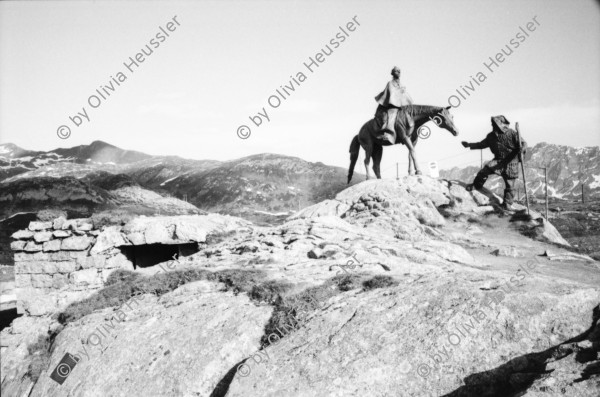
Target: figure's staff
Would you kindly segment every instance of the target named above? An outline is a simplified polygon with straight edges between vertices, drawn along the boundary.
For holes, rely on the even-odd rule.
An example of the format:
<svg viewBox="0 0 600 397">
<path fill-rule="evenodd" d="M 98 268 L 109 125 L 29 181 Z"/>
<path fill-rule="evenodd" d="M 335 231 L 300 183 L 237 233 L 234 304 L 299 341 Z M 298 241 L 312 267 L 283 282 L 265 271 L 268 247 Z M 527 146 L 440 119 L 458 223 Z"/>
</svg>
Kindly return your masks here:
<svg viewBox="0 0 600 397">
<path fill-rule="evenodd" d="M 524 166 L 524 159 L 522 155 L 522 144 L 519 127 L 519 123 L 517 122 L 516 121 L 515 128 L 517 133 L 518 143 L 518 161 L 520 162 L 522 171 L 524 188 L 525 194 L 525 198 L 527 210 L 527 214 L 530 215 L 527 187 L 525 171 Z"/>
</svg>

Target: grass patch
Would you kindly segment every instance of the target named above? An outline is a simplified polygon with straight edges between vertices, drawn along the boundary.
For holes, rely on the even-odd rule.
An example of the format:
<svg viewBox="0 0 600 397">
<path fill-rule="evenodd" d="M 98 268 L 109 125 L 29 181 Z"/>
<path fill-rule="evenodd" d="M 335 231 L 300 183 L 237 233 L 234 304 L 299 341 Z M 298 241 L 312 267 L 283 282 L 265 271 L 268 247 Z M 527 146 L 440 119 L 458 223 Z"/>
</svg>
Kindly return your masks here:
<svg viewBox="0 0 600 397">
<path fill-rule="evenodd" d="M 527 214 L 526 210 L 522 210 L 517 212 L 510 218 L 510 222 L 529 222 L 533 220 L 533 217 L 529 214 Z"/>
<path fill-rule="evenodd" d="M 142 276 L 138 273 L 122 269 L 118 269 L 110 274 L 104 286 L 110 286 L 116 284 L 120 282 L 131 282 Z"/>
<path fill-rule="evenodd" d="M 289 291 L 292 288 L 292 284 L 278 281 L 276 280 L 269 280 L 259 284 L 252 287 L 251 291 L 249 293 L 250 298 L 258 302 L 266 302 L 271 304 L 275 304 L 280 300 L 282 295 Z"/>
<path fill-rule="evenodd" d="M 46 335 L 39 335 L 38 340 L 27 347 L 28 353 L 31 358 L 26 375 L 35 382 L 38 380 L 41 375 L 49 366 L 53 349 L 52 346 L 54 340 L 58 334 L 59 330 L 58 330 L 53 333 Z"/>
<path fill-rule="evenodd" d="M 399 282 L 393 278 L 389 276 L 385 275 L 378 275 L 364 281 L 362 285 L 365 291 L 371 290 L 379 288 L 383 288 L 395 286 L 399 284 Z"/>
<path fill-rule="evenodd" d="M 320 306 L 320 302 L 323 302 L 340 292 L 337 288 L 331 288 L 331 283 L 326 283 L 319 286 L 309 288 L 296 294 L 285 296 L 279 296 L 274 302 L 275 307 L 271 316 L 265 327 L 264 334 L 261 340 L 261 347 L 265 347 L 272 343 L 277 342 L 274 336 L 271 341 L 269 338 L 274 334 L 280 339 L 299 328 L 306 318 Z"/>
<path fill-rule="evenodd" d="M 334 296 L 347 291 L 361 288 L 366 291 L 378 288 L 383 288 L 398 285 L 397 281 L 390 276 L 380 275 L 372 277 L 363 273 L 353 273 L 334 276 L 321 285 L 309 288 L 298 293 L 286 296 L 280 293 L 273 301 L 274 310 L 271 317 L 265 327 L 265 332 L 261 339 L 261 347 L 263 348 L 301 327 L 310 315 L 322 306 L 322 303 Z M 280 288 L 284 292 L 285 288 Z"/>
<path fill-rule="evenodd" d="M 131 212 L 123 209 L 112 209 L 93 214 L 91 217 L 91 219 L 95 229 L 100 229 L 105 226 L 120 226 L 124 225 L 135 217 Z"/>
<path fill-rule="evenodd" d="M 57 209 L 43 209 L 45 210 L 38 211 L 36 215 L 38 220 L 44 222 L 52 221 L 59 217 L 63 217 L 67 220 L 67 214 L 65 211 Z"/>
<path fill-rule="evenodd" d="M 353 289 L 360 288 L 361 284 L 360 283 L 364 276 L 360 273 L 352 273 L 348 274 L 341 274 L 334 277 L 329 281 L 330 285 L 334 285 L 341 291 L 348 291 Z"/>
<path fill-rule="evenodd" d="M 62 312 L 57 315 L 57 320 L 64 325 L 77 320 L 96 311 L 109 307 L 120 306 L 137 294 L 152 294 L 159 296 L 166 294 L 187 283 L 200 280 L 216 281 L 224 283 L 228 290 L 232 290 L 236 293 L 243 292 L 249 292 L 265 278 L 264 272 L 256 270 L 225 270 L 214 272 L 203 269 L 188 269 L 149 276 L 143 276 L 138 273 L 124 270 L 118 270 L 112 273 L 107 282 L 107 286 L 88 298 L 71 304 Z"/>
</svg>

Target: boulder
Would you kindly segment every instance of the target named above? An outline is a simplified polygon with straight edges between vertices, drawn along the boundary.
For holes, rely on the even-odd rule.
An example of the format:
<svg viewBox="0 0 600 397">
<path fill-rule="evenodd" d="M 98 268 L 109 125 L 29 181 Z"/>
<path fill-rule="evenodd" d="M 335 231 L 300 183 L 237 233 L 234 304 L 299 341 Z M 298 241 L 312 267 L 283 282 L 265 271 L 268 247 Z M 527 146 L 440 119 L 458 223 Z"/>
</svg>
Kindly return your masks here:
<svg viewBox="0 0 600 397">
<path fill-rule="evenodd" d="M 60 250 L 61 246 L 61 240 L 59 240 L 55 239 L 55 240 L 48 241 L 43 243 L 43 251 L 46 252 L 55 252 Z"/>
<path fill-rule="evenodd" d="M 120 227 L 116 226 L 110 226 L 105 228 L 100 233 L 96 239 L 96 241 L 90 252 L 92 255 L 96 254 L 101 253 L 114 247 L 118 247 L 126 245 L 131 245 L 131 243 L 127 241 L 121 232 Z"/>
<path fill-rule="evenodd" d="M 32 231 L 41 231 L 45 230 L 53 228 L 52 227 L 52 222 L 47 222 L 31 221 L 29 225 L 29 230 Z"/>
<path fill-rule="evenodd" d="M 501 247 L 491 252 L 491 254 L 497 256 L 510 257 L 515 258 L 523 256 L 515 247 Z"/>
<path fill-rule="evenodd" d="M 62 222 L 61 229 L 64 230 L 76 230 L 77 228 L 77 221 L 76 219 L 72 219 L 70 220 L 66 220 Z"/>
<path fill-rule="evenodd" d="M 10 247 L 12 251 L 23 251 L 27 243 L 26 241 L 13 241 L 15 242 L 11 242 Z"/>
<path fill-rule="evenodd" d="M 205 242 L 207 234 L 226 234 L 249 226 L 250 223 L 239 218 L 215 214 L 209 214 L 207 215 L 188 215 L 150 218 L 146 217 L 139 217 L 132 220 L 122 227 L 122 231 L 126 239 L 135 245 L 159 243 L 164 244 L 179 244 L 195 242 Z"/>
<path fill-rule="evenodd" d="M 55 238 L 63 238 L 71 236 L 71 232 L 67 230 L 56 230 L 52 233 Z"/>
<path fill-rule="evenodd" d="M 586 255 L 579 254 L 571 252 L 553 252 L 547 249 L 544 254 L 549 260 L 578 260 L 583 261 L 594 262 L 594 259 Z"/>
<path fill-rule="evenodd" d="M 62 273 L 71 273 L 77 270 L 79 266 L 78 266 L 76 262 L 72 261 L 62 261 L 60 262 L 56 262 L 56 264 L 57 272 Z"/>
<path fill-rule="evenodd" d="M 93 240 L 92 238 L 85 236 L 74 236 L 63 239 L 61 245 L 61 250 L 79 251 L 86 250 L 92 244 Z"/>
<path fill-rule="evenodd" d="M 325 216 L 342 216 L 350 207 L 346 204 L 337 200 L 326 200 L 322 202 L 308 207 L 303 209 L 291 216 L 287 218 L 288 220 L 301 219 L 307 219 Z"/>
<path fill-rule="evenodd" d="M 265 362 L 269 359 L 258 351 L 263 328 L 271 313 L 270 307 L 253 305 L 245 294 L 224 293 L 214 287 L 209 288 L 205 281 L 183 286 L 161 298 L 159 303 L 154 296 L 146 295 L 122 305 L 120 317 L 112 308 L 88 316 L 83 327 L 64 329 L 55 341 L 48 372 L 41 376 L 29 395 L 33 397 L 43 395 L 45 390 L 56 390 L 52 395 L 76 395 L 79 390 L 91 390 L 94 396 L 125 395 L 153 396 L 182 395 L 210 396 L 226 372 L 240 365 L 245 357 L 252 356 L 251 361 Z M 80 360 L 65 382 L 60 386 L 49 377 L 49 371 L 56 367 L 66 352 L 79 355 Z M 136 366 L 124 365 L 119 371 L 120 375 L 109 382 L 105 381 L 115 369 L 109 362 L 119 363 L 124 360 L 131 362 L 144 362 L 148 370 L 140 371 Z M 21 372 L 13 375 L 15 380 L 26 378 Z M 107 326 L 111 332 L 104 331 L 104 337 L 98 332 Z M 189 372 L 197 375 L 190 377 L 181 375 Z M 96 332 L 98 339 L 88 337 Z M 25 365 L 20 371 L 28 370 Z M 98 340 L 95 346 L 90 343 Z"/>
<path fill-rule="evenodd" d="M 12 238 L 14 239 L 18 239 L 27 240 L 33 237 L 34 235 L 35 234 L 31 231 L 27 230 L 19 230 L 11 235 Z"/>
<path fill-rule="evenodd" d="M 52 232 L 50 231 L 46 231 L 42 232 L 38 232 L 34 234 L 34 240 L 38 243 L 46 242 L 50 240 L 52 236 Z"/>
<path fill-rule="evenodd" d="M 319 259 L 324 256 L 322 250 L 318 248 L 314 248 L 308 252 L 307 256 L 311 259 Z"/>
<path fill-rule="evenodd" d="M 53 229 L 58 230 L 62 229 L 62 227 L 66 220 L 66 218 L 61 216 L 61 217 L 56 218 L 53 222 Z"/>
<path fill-rule="evenodd" d="M 76 271 L 69 274 L 69 282 L 77 286 L 82 285 L 98 285 L 102 283 L 101 274 L 98 273 L 97 269 L 84 269 L 82 270 Z"/>
<path fill-rule="evenodd" d="M 43 245 L 41 244 L 37 244 L 34 242 L 29 240 L 23 249 L 24 251 L 29 252 L 35 252 L 42 251 L 43 247 Z"/>
<path fill-rule="evenodd" d="M 76 230 L 82 231 L 84 232 L 91 231 L 93 228 L 93 223 L 91 219 L 86 218 L 82 218 L 80 219 L 75 219 L 76 223 Z"/>
</svg>

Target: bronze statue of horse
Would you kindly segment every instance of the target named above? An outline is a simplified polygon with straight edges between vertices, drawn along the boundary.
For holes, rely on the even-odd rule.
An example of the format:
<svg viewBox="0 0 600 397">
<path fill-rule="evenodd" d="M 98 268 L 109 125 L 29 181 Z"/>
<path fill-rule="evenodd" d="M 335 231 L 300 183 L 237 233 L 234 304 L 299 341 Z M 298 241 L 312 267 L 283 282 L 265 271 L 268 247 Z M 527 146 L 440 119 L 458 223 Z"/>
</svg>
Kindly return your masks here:
<svg viewBox="0 0 600 397">
<path fill-rule="evenodd" d="M 427 138 L 430 131 L 428 126 L 423 125 L 429 121 L 433 121 L 438 127 L 443 128 L 451 132 L 454 136 L 458 136 L 458 131 L 454 125 L 452 116 L 449 111 L 450 106 L 445 108 L 425 105 L 409 105 L 404 107 L 398 113 L 399 117 L 402 111 L 407 112 L 407 116 L 414 121 L 414 126 L 406 128 L 397 120 L 395 125 L 396 133 L 395 144 L 402 144 L 406 145 L 409 151 L 409 174 L 412 175 L 412 169 L 413 163 L 417 175 L 421 174 L 416 157 L 415 146 L 420 135 Z M 382 157 L 383 146 L 391 146 L 390 142 L 377 138 L 380 134 L 380 129 L 375 120 L 371 119 L 363 125 L 359 132 L 353 139 L 350 146 L 350 165 L 348 175 L 348 182 L 350 184 L 361 145 L 365 151 L 365 167 L 368 180 L 371 178 L 369 167 L 370 159 L 373 158 L 373 170 L 377 178 L 381 180 L 380 165 Z"/>
</svg>

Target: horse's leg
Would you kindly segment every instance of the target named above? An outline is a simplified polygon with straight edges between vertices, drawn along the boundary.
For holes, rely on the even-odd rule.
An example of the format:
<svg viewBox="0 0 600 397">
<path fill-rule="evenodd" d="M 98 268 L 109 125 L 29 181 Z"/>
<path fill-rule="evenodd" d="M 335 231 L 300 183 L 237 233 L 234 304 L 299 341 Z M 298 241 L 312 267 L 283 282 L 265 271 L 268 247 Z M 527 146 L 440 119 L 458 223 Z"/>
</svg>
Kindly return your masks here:
<svg viewBox="0 0 600 397">
<path fill-rule="evenodd" d="M 410 152 L 408 152 L 408 175 L 413 175 L 413 165 L 412 158 L 410 154 Z"/>
<path fill-rule="evenodd" d="M 373 148 L 373 169 L 377 179 L 381 179 L 380 166 L 380 165 L 382 158 L 383 146 L 375 144 Z"/>
<path fill-rule="evenodd" d="M 364 145 L 365 153 L 365 158 L 364 162 L 366 174 L 366 178 L 367 180 L 371 179 L 370 169 L 369 165 L 373 150 L 373 145 L 370 141 Z"/>
<path fill-rule="evenodd" d="M 418 163 L 416 156 L 416 152 L 413 145 L 411 141 L 408 137 L 404 136 L 404 142 L 407 147 L 409 151 L 409 156 L 412 157 L 413 165 L 414 163 L 415 173 L 416 175 L 420 175 L 422 174 L 419 168 Z"/>
</svg>

